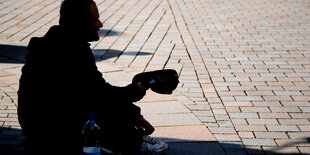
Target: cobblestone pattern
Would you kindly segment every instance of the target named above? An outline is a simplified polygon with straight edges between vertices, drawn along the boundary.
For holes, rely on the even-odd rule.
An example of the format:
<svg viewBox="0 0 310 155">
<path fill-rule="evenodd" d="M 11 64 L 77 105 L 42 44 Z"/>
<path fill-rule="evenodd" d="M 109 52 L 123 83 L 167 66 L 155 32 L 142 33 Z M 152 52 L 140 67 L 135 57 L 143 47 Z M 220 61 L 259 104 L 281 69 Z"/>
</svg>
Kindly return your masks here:
<svg viewBox="0 0 310 155">
<path fill-rule="evenodd" d="M 228 154 L 248 153 L 252 154 L 273 152 L 284 153 L 310 153 L 309 145 L 310 129 L 310 34 L 310 1 L 290 0 L 292 1 L 280 0 L 276 1 L 268 0 L 253 1 L 249 0 L 214 1 L 200 0 L 110 0 L 102 1 L 96 0 L 104 27 L 100 32 L 102 39 L 92 45 L 96 59 L 109 61 L 123 67 L 122 69 L 133 73 L 158 69 L 169 68 L 177 69 L 181 82 L 174 96 L 198 117 L 214 135 Z M 41 36 L 53 25 L 58 23 L 59 0 L 12 0 L 8 1 L 0 0 L 0 32 L 1 44 L 25 46 L 32 36 Z M 19 70 L 21 66 L 20 61 L 6 57 L 0 55 L 0 97 L 0 124 L 11 129 L 18 128 L 16 113 L 16 92 L 18 85 Z"/>
</svg>

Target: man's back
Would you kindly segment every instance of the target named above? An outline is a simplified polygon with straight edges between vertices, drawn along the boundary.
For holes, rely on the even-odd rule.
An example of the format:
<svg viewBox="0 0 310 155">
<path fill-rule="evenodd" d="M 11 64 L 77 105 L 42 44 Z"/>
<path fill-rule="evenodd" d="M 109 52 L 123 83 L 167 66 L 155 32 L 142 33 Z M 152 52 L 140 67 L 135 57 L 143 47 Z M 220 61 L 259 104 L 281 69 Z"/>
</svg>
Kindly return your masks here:
<svg viewBox="0 0 310 155">
<path fill-rule="evenodd" d="M 75 40 L 61 31 L 58 27 L 52 27 L 45 37 L 41 38 L 33 38 L 30 42 L 28 48 L 30 53 L 26 58 L 26 63 L 22 70 L 22 75 L 20 81 L 18 114 L 23 131 L 25 135 L 37 135 L 34 140 L 44 140 L 45 135 L 47 141 L 42 143 L 54 143 L 71 142 L 81 141 L 79 136 L 81 131 L 81 126 L 83 122 L 83 117 L 87 115 L 88 110 L 86 104 L 91 104 L 95 102 L 91 92 L 96 92 L 96 88 L 92 83 L 96 82 L 98 84 L 100 82 L 105 83 L 95 65 L 94 59 L 87 43 L 82 43 Z M 60 137 L 59 142 L 55 138 L 53 137 Z"/>
</svg>

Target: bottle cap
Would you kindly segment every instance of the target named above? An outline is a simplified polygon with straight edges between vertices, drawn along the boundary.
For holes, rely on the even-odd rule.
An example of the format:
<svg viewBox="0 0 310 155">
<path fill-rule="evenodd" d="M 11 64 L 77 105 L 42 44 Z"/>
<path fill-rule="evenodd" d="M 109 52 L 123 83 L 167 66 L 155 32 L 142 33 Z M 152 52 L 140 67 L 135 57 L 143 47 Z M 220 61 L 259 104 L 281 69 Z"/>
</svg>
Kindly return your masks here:
<svg viewBox="0 0 310 155">
<path fill-rule="evenodd" d="M 94 119 L 95 115 L 93 114 L 88 114 L 89 119 Z"/>
</svg>

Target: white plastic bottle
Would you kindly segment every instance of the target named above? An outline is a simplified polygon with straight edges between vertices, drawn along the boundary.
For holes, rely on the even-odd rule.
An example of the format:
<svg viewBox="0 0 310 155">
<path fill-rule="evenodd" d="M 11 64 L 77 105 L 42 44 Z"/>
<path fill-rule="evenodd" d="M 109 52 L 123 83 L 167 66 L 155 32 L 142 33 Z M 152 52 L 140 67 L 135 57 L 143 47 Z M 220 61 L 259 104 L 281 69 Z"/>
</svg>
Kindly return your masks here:
<svg viewBox="0 0 310 155">
<path fill-rule="evenodd" d="M 89 114 L 89 119 L 85 124 L 82 131 L 84 143 L 83 149 L 84 155 L 100 155 L 100 141 L 99 143 L 100 128 L 98 124 L 96 123 L 95 119 L 94 114 Z"/>
</svg>

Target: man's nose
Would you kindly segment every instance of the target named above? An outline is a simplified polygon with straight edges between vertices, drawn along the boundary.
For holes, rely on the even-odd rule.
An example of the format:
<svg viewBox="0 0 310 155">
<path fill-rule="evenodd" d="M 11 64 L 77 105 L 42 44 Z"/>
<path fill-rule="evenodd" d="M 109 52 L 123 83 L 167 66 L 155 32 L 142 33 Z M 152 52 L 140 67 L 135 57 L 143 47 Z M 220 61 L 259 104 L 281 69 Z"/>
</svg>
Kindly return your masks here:
<svg viewBox="0 0 310 155">
<path fill-rule="evenodd" d="M 102 22 L 100 20 L 99 22 L 99 27 L 102 28 L 103 26 Z"/>
</svg>

